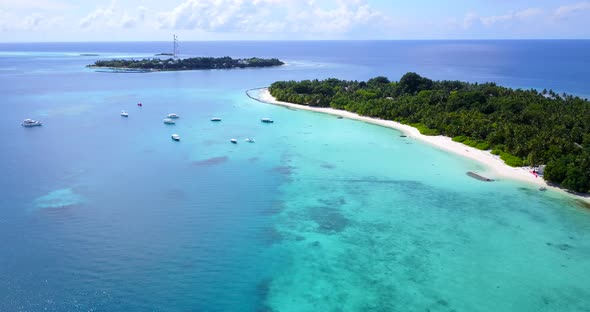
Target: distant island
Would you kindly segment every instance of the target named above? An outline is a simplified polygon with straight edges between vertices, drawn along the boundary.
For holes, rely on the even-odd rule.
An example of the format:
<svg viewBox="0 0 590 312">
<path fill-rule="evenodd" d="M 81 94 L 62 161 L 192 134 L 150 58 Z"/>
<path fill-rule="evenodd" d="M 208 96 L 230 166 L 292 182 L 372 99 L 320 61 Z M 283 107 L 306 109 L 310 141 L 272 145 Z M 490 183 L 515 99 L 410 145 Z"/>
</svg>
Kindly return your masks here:
<svg viewBox="0 0 590 312">
<path fill-rule="evenodd" d="M 325 80 L 277 81 L 268 88 L 275 100 L 316 107 L 326 107 L 353 112 L 365 116 L 395 121 L 415 127 L 424 135 L 445 135 L 456 141 L 481 150 L 491 150 L 492 154 L 498 155 L 508 165 L 516 167 L 545 165 L 543 178 L 550 183 L 557 184 L 568 190 L 581 193 L 590 193 L 590 102 L 586 99 L 550 91 L 511 89 L 491 83 L 470 83 L 458 81 L 434 81 L 414 73 L 407 73 L 396 83 L 385 77 L 376 77 L 365 82 L 330 79 Z"/>
<path fill-rule="evenodd" d="M 176 59 L 172 58 L 164 59 L 155 58 L 138 60 L 130 59 L 99 60 L 86 67 L 95 68 L 126 69 L 133 70 L 168 71 L 189 70 L 224 69 L 262 67 L 284 66 L 283 62 L 275 58 L 270 59 L 256 58 L 234 59 L 230 57 L 221 57 L 217 58 L 211 57 L 194 57 L 192 58 Z"/>
</svg>

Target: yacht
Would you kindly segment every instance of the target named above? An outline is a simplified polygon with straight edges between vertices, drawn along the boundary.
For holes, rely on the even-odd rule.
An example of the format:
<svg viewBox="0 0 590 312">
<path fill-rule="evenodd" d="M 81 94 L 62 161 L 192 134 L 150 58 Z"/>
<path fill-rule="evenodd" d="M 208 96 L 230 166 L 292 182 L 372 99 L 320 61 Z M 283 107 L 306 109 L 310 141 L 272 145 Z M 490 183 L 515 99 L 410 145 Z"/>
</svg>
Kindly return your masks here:
<svg viewBox="0 0 590 312">
<path fill-rule="evenodd" d="M 124 111 L 121 111 L 120 115 L 123 117 L 128 117 L 128 112 L 127 112 L 123 110 Z"/>
<path fill-rule="evenodd" d="M 216 122 L 218 122 L 222 120 L 223 119 L 219 118 L 215 117 L 216 118 L 211 118 L 211 121 Z"/>
<path fill-rule="evenodd" d="M 179 118 L 179 115 L 175 113 L 171 113 L 167 115 L 167 118 L 172 118 L 174 119 Z"/>
<path fill-rule="evenodd" d="M 178 141 L 180 140 L 180 136 L 177 134 L 172 134 L 171 137 L 173 140 Z"/>
<path fill-rule="evenodd" d="M 273 123 L 274 121 L 272 119 L 268 118 L 263 118 L 262 117 L 261 122 L 266 123 Z"/>
<path fill-rule="evenodd" d="M 25 127 L 30 127 L 41 126 L 43 122 L 31 119 L 25 119 L 22 123 L 21 125 Z"/>
<path fill-rule="evenodd" d="M 238 143 L 236 139 L 234 138 L 233 137 L 230 141 L 231 143 L 236 144 Z"/>
<path fill-rule="evenodd" d="M 163 123 L 168 124 L 175 124 L 175 121 L 174 120 L 169 118 L 165 118 L 164 120 L 163 118 Z"/>
</svg>

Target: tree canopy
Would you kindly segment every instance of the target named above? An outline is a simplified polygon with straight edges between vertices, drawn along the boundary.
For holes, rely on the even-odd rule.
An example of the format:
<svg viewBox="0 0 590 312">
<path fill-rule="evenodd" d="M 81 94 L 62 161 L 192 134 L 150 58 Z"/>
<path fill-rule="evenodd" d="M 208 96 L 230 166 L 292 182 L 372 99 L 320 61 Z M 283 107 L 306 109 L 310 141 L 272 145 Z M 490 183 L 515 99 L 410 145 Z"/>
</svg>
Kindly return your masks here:
<svg viewBox="0 0 590 312">
<path fill-rule="evenodd" d="M 183 70 L 216 69 L 244 68 L 251 67 L 267 67 L 284 65 L 284 63 L 276 58 L 268 59 L 256 58 L 238 59 L 234 59 L 226 56 L 217 58 L 211 57 L 199 57 L 180 59 L 175 59 L 171 58 L 162 60 L 157 58 L 137 60 L 131 59 L 123 59 L 101 60 L 96 61 L 93 65 L 89 65 L 89 67 L 103 67 L 112 68 L 133 69 L 156 70 L 164 71 Z"/>
<path fill-rule="evenodd" d="M 392 82 L 385 77 L 377 77 L 364 82 L 333 79 L 293 81 L 278 81 L 271 85 L 270 92 L 277 100 L 312 106 L 342 109 L 367 116 L 397 121 L 415 126 L 424 134 L 434 135 L 441 134 L 451 137 L 456 141 L 481 149 L 489 149 L 511 166 L 531 166 L 546 165 L 544 178 L 569 190 L 586 193 L 590 192 L 590 101 L 575 96 L 546 91 L 514 89 L 498 86 L 493 83 L 470 83 L 458 81 L 434 81 L 414 73 L 407 73 L 397 82 Z"/>
</svg>

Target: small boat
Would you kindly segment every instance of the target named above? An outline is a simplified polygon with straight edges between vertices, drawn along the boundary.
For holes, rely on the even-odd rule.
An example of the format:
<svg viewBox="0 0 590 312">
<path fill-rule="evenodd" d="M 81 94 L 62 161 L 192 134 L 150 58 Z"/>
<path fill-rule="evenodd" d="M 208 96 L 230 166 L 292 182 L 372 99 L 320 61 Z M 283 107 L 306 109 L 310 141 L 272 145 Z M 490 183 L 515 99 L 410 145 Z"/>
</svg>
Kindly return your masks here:
<svg viewBox="0 0 590 312">
<path fill-rule="evenodd" d="M 128 112 L 124 111 L 121 111 L 120 115 L 123 117 L 128 117 L 129 113 L 128 115 Z"/>
<path fill-rule="evenodd" d="M 401 135 L 399 136 L 401 137 L 407 137 L 407 135 L 403 134 Z"/>
<path fill-rule="evenodd" d="M 223 119 L 219 118 L 215 117 L 217 118 L 211 118 L 211 121 L 216 122 L 218 122 L 222 120 Z"/>
<path fill-rule="evenodd" d="M 142 107 L 143 106 L 142 103 L 137 103 L 138 108 L 139 107 Z"/>
<path fill-rule="evenodd" d="M 250 143 L 254 143 L 255 141 L 255 140 L 250 138 L 246 138 L 245 141 Z"/>
<path fill-rule="evenodd" d="M 178 117 L 180 116 L 175 113 L 171 113 L 167 115 L 167 118 L 174 118 L 172 119 L 180 118 Z"/>
<path fill-rule="evenodd" d="M 165 118 L 164 120 L 163 118 L 163 123 L 168 124 L 175 124 L 175 121 L 174 120 L 169 118 Z"/>
<path fill-rule="evenodd" d="M 234 144 L 237 144 L 238 143 L 236 139 L 235 138 L 232 138 L 231 140 L 230 138 L 230 142 Z"/>
<path fill-rule="evenodd" d="M 178 141 L 180 140 L 180 136 L 177 134 L 172 134 L 171 137 L 173 140 Z"/>
<path fill-rule="evenodd" d="M 268 118 L 263 118 L 262 117 L 261 122 L 266 123 L 273 123 L 274 121 L 272 119 Z"/>
<path fill-rule="evenodd" d="M 22 123 L 21 125 L 25 127 L 30 127 L 41 126 L 43 122 L 31 119 L 25 119 Z"/>
<path fill-rule="evenodd" d="M 537 190 L 542 191 L 547 191 L 547 188 L 545 187 L 539 187 L 539 189 Z"/>
</svg>

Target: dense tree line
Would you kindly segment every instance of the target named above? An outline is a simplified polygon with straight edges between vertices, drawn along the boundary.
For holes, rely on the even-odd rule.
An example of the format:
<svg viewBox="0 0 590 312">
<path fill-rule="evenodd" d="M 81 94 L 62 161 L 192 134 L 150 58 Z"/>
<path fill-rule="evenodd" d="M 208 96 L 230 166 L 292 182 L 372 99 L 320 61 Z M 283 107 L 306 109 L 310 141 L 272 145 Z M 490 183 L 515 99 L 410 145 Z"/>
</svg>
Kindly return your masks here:
<svg viewBox="0 0 590 312">
<path fill-rule="evenodd" d="M 511 166 L 538 165 L 546 164 L 544 178 L 572 191 L 588 193 L 590 189 L 590 101 L 574 96 L 547 91 L 512 89 L 499 86 L 493 83 L 471 83 L 456 81 L 433 81 L 413 73 L 407 73 L 397 82 L 391 82 L 385 77 L 377 77 L 364 82 L 329 79 L 325 80 L 281 81 L 273 83 L 270 88 L 271 94 L 279 100 L 306 105 L 347 110 L 361 115 L 397 121 L 417 127 L 423 134 L 432 135 L 442 134 L 451 137 L 456 141 L 484 150 L 490 149 Z"/>
<path fill-rule="evenodd" d="M 175 59 L 171 58 L 162 60 L 157 58 L 137 60 L 128 59 L 99 60 L 89 67 L 99 67 L 118 68 L 133 69 L 156 70 L 168 71 L 177 70 L 221 69 L 256 67 L 262 67 L 279 66 L 285 64 L 276 58 L 268 59 L 257 58 L 237 59 L 226 57 L 215 58 L 213 57 L 193 57 L 195 58 Z"/>
</svg>

